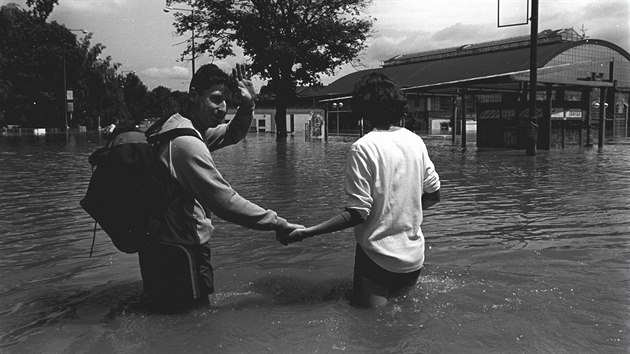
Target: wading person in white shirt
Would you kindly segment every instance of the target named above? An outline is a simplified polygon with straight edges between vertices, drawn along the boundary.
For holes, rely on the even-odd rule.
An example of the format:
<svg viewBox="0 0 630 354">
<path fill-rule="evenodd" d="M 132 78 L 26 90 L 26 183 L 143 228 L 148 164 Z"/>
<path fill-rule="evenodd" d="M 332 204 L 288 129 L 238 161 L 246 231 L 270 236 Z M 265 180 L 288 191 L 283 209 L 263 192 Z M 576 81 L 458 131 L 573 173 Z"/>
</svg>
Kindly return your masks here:
<svg viewBox="0 0 630 354">
<path fill-rule="evenodd" d="M 368 122 L 373 130 L 355 142 L 348 153 L 345 174 L 345 189 L 349 198 L 344 210 L 330 219 L 314 226 L 295 230 L 279 241 L 288 244 L 313 236 L 337 231 L 354 226 L 354 234 L 357 242 L 354 271 L 354 294 L 356 305 L 364 307 L 375 307 L 386 303 L 390 297 L 401 295 L 416 285 L 424 260 L 425 240 L 421 229 L 423 210 L 440 201 L 440 181 L 422 138 L 404 128 L 395 126 L 405 114 L 407 100 L 393 81 L 381 74 L 374 73 L 365 77 L 355 85 L 352 101 L 352 111 Z"/>
</svg>

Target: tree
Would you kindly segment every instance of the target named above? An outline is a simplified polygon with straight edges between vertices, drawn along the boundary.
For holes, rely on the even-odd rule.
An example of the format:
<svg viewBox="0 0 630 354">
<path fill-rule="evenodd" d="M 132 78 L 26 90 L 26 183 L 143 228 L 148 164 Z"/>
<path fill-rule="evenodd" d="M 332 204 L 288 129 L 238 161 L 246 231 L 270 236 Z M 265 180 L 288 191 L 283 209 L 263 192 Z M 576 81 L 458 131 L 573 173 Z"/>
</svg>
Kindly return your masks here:
<svg viewBox="0 0 630 354">
<path fill-rule="evenodd" d="M 50 14 L 58 3 L 58 0 L 27 0 L 26 3 L 31 9 L 32 7 L 31 13 L 37 18 L 43 20 L 47 19 Z"/>
<path fill-rule="evenodd" d="M 116 72 L 120 64 L 112 62 L 111 57 L 100 58 L 105 46 L 99 43 L 91 47 L 90 41 L 93 35 L 87 34 L 78 41 L 76 35 L 64 26 L 55 22 L 47 23 L 42 15 L 37 15 L 32 11 L 26 11 L 13 4 L 0 7 L 0 104 L 0 121 L 4 124 L 19 124 L 24 126 L 57 128 L 65 127 L 65 88 L 74 92 L 74 110 L 73 119 L 68 122 L 70 128 L 80 124 L 94 128 L 100 117 L 104 123 L 126 119 L 130 116 L 123 102 L 122 83 Z"/>
<path fill-rule="evenodd" d="M 138 122 L 142 121 L 148 118 L 147 113 L 147 104 L 148 90 L 147 86 L 143 84 L 139 77 L 134 72 L 130 72 L 123 78 L 124 94 L 124 101 L 132 119 Z"/>
<path fill-rule="evenodd" d="M 171 115 L 177 111 L 176 105 L 177 105 L 172 96 L 171 90 L 163 86 L 159 86 L 154 89 L 150 93 L 148 101 L 149 108 L 149 114 L 153 117 L 160 117 L 158 118 L 166 117 Z"/>
<path fill-rule="evenodd" d="M 174 112 L 185 112 L 185 111 L 188 107 L 189 97 L 188 92 L 177 91 L 173 91 L 170 95 L 171 95 L 171 99 L 173 103 L 173 106 Z"/>
<path fill-rule="evenodd" d="M 251 59 L 251 68 L 264 79 L 268 80 L 269 89 L 276 95 L 276 120 L 278 138 L 286 137 L 286 108 L 294 98 L 296 86 L 320 83 L 320 74 L 333 74 L 335 69 L 344 64 L 352 62 L 365 47 L 365 41 L 373 24 L 370 17 L 361 18 L 362 11 L 368 6 L 370 0 L 193 0 L 181 1 L 167 0 L 167 4 L 180 3 L 186 4 L 194 10 L 189 13 L 177 13 L 175 25 L 178 33 L 183 34 L 193 29 L 203 41 L 195 43 L 195 54 L 206 53 L 219 59 L 233 55 L 236 45 L 242 48 L 245 55 Z M 192 51 L 190 45 L 182 55 L 189 55 Z"/>
<path fill-rule="evenodd" d="M 65 126 L 63 115 L 63 105 L 65 94 L 63 90 L 65 78 L 70 86 L 75 83 L 79 74 L 82 51 L 77 45 L 75 35 L 64 27 L 54 22 L 50 24 L 15 6 L 8 5 L 0 9 L 0 73 L 0 77 L 11 83 L 11 94 L 7 96 L 6 109 L 8 122 L 34 126 L 55 127 Z M 64 61 L 67 71 L 64 77 Z"/>
</svg>

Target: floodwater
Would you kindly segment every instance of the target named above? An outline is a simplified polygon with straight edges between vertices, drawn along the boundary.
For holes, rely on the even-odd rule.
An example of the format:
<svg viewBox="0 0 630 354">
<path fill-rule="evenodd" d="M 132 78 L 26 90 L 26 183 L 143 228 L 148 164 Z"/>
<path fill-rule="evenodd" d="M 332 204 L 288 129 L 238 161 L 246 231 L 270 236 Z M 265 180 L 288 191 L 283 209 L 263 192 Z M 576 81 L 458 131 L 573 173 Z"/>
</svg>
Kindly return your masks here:
<svg viewBox="0 0 630 354">
<path fill-rule="evenodd" d="M 534 158 L 520 151 L 452 147 L 450 137 L 432 137 L 425 139 L 442 181 L 442 202 L 427 212 L 423 229 L 427 239 L 426 266 L 413 292 L 376 310 L 357 309 L 349 305 L 354 245 L 351 229 L 284 247 L 274 241 L 274 233 L 252 231 L 216 219 L 217 231 L 212 241 L 217 293 L 211 296 L 211 305 L 183 313 L 165 315 L 144 312 L 138 304 L 142 284 L 136 257 L 118 252 L 101 230 L 97 231 L 93 257 L 89 257 L 94 223 L 78 204 L 91 177 L 87 157 L 99 144 L 97 136 L 77 134 L 37 137 L 0 137 L 0 353 L 335 353 L 628 353 L 630 346 L 630 140 L 621 140 L 603 147 L 559 149 L 539 152 Z M 345 155 L 354 138 L 333 138 L 326 143 L 297 136 L 279 144 L 268 134 L 250 134 L 243 143 L 214 153 L 217 165 L 239 193 L 293 221 L 309 225 L 334 215 L 343 205 L 342 173 Z"/>
</svg>

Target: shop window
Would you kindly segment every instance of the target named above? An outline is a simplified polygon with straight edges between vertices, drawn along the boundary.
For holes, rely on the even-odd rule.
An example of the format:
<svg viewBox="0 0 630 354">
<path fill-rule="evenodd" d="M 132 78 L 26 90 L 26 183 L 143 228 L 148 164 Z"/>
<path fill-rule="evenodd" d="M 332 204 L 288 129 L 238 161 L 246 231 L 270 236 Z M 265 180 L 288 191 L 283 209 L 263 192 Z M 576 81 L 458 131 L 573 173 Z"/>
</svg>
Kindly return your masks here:
<svg viewBox="0 0 630 354">
<path fill-rule="evenodd" d="M 440 97 L 439 102 L 440 106 L 439 104 L 440 111 L 448 111 L 452 110 L 452 98 L 450 97 Z"/>
<path fill-rule="evenodd" d="M 452 110 L 453 105 L 452 101 L 452 97 L 448 96 L 447 97 L 443 97 L 439 96 L 440 97 L 432 97 L 431 102 L 432 111 L 448 111 Z"/>
<path fill-rule="evenodd" d="M 580 102 L 581 100 L 582 94 L 580 91 L 576 91 L 566 90 L 564 94 L 564 99 L 565 101 L 574 102 Z"/>
<path fill-rule="evenodd" d="M 501 102 L 501 94 L 482 94 L 476 96 L 479 103 L 492 103 Z"/>
</svg>

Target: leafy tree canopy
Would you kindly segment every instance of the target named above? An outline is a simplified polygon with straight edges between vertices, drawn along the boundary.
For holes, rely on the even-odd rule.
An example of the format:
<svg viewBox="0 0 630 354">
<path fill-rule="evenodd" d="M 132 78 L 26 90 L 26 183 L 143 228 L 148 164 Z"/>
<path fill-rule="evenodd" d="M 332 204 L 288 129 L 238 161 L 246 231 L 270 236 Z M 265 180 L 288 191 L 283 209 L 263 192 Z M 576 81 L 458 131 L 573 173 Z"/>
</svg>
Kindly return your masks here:
<svg viewBox="0 0 630 354">
<path fill-rule="evenodd" d="M 31 11 L 34 16 L 39 19 L 43 20 L 47 19 L 50 14 L 58 3 L 58 0 L 26 0 L 26 5 L 33 9 Z"/>
<path fill-rule="evenodd" d="M 167 0 L 167 5 L 178 3 L 184 4 L 191 8 L 193 12 L 181 12 L 176 15 L 176 28 L 181 35 L 194 28 L 198 40 L 195 50 L 197 54 L 206 53 L 219 59 L 234 55 L 234 45 L 240 46 L 246 55 L 252 59 L 252 68 L 265 79 L 276 80 L 292 79 L 299 85 L 318 83 L 320 74 L 332 74 L 339 66 L 353 61 L 365 47 L 365 41 L 369 35 L 373 20 L 367 16 L 361 17 L 363 11 L 369 4 L 370 0 L 246 0 L 195 0 L 181 1 Z M 190 46 L 184 54 L 190 54 Z"/>
<path fill-rule="evenodd" d="M 369 35 L 373 19 L 362 15 L 370 0 L 193 0 L 181 1 L 167 0 L 167 5 L 186 6 L 193 11 L 182 11 L 176 14 L 175 28 L 182 35 L 193 29 L 197 40 L 195 44 L 196 55 L 206 53 L 219 59 L 234 55 L 234 47 L 239 46 L 250 59 L 252 69 L 268 82 L 269 89 L 276 94 L 276 121 L 280 134 L 286 134 L 285 114 L 287 103 L 291 100 L 297 85 L 308 85 L 320 82 L 320 74 L 331 74 L 341 65 L 352 62 L 366 46 L 365 41 Z M 183 55 L 189 55 L 193 49 L 189 46 Z"/>
</svg>

